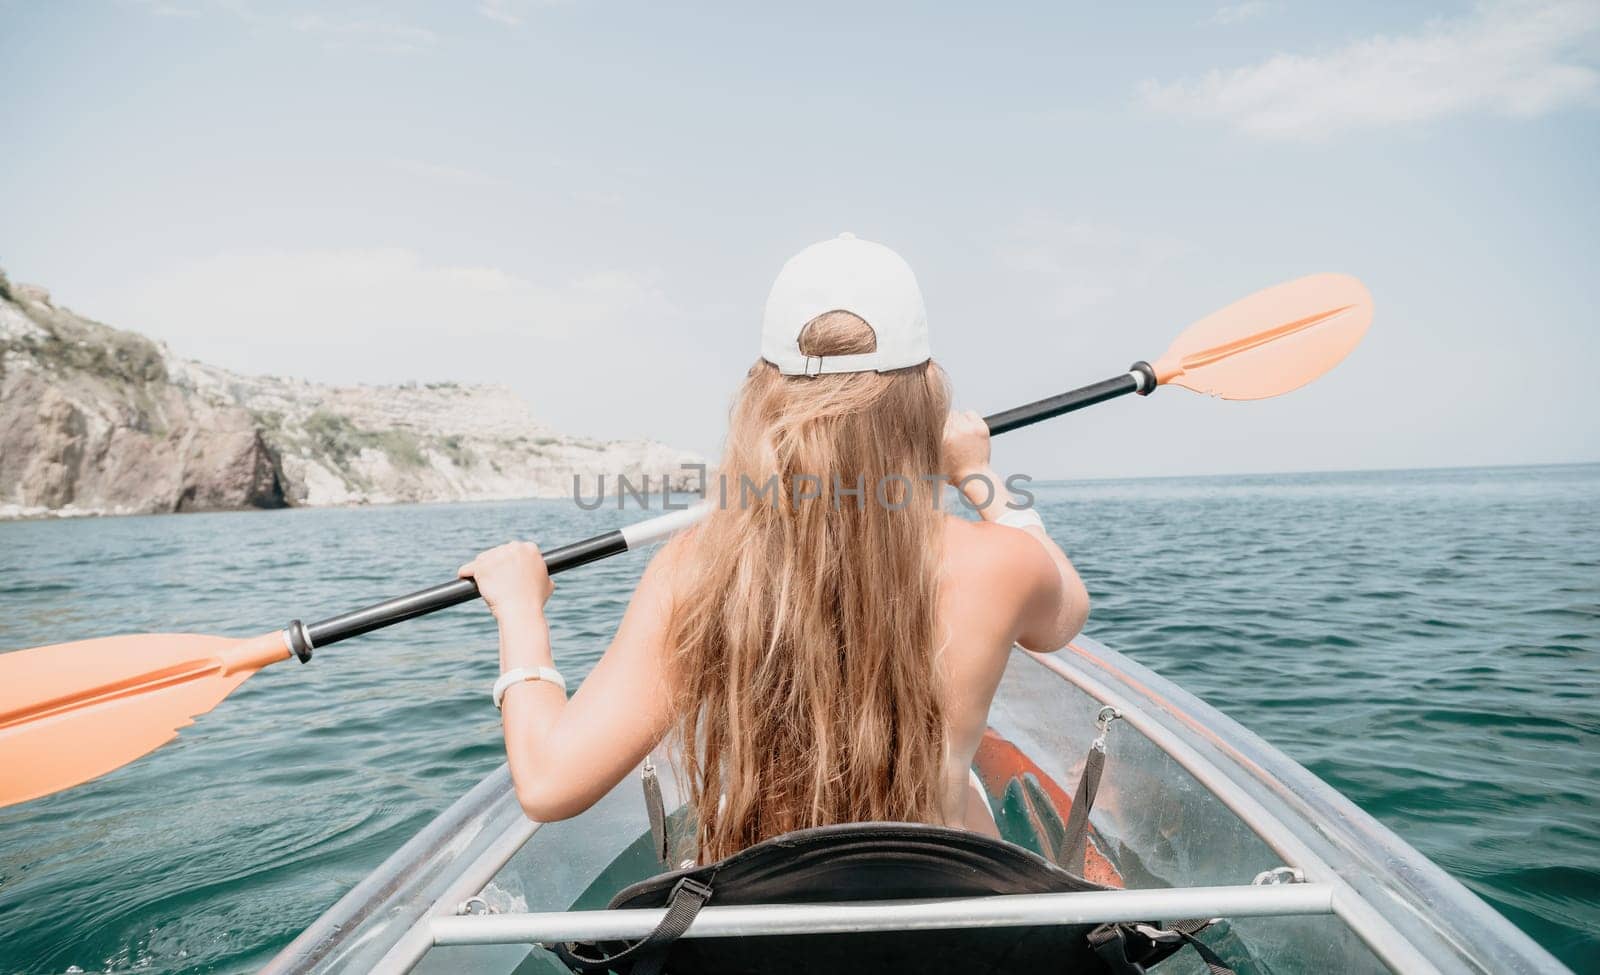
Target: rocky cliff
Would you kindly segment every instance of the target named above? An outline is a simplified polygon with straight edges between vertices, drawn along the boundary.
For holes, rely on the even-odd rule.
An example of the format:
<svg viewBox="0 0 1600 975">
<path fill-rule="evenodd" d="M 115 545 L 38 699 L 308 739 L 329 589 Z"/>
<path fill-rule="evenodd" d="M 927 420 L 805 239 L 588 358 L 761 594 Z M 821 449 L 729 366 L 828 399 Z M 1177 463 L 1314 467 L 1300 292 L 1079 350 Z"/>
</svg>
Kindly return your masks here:
<svg viewBox="0 0 1600 975">
<path fill-rule="evenodd" d="M 43 288 L 10 284 L 0 270 L 0 518 L 69 514 L 124 514 L 315 505 L 570 496 L 576 474 L 592 499 L 597 476 L 649 477 L 654 487 L 665 474 L 688 486 L 697 479 L 679 468 L 698 457 L 648 441 L 603 442 L 561 435 L 536 421 L 525 404 L 506 388 L 450 384 L 335 387 L 276 377 L 245 376 L 180 358 L 150 339 L 85 319 L 54 305 Z"/>
</svg>

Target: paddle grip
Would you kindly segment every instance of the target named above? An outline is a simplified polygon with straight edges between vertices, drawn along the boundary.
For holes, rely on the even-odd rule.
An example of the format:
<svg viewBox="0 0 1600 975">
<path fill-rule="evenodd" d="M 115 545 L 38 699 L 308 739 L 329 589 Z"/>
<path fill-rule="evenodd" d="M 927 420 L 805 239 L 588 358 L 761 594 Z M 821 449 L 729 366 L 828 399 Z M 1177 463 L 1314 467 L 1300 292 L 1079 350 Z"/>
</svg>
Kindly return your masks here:
<svg viewBox="0 0 1600 975">
<path fill-rule="evenodd" d="M 303 631 L 311 647 L 318 648 L 440 610 L 471 601 L 479 596 L 475 582 L 470 579 L 457 579 L 304 626 Z M 544 555 L 547 571 L 552 575 L 628 550 L 621 530 L 614 530 L 551 550 Z"/>
<path fill-rule="evenodd" d="M 1131 367 L 1128 373 L 986 417 L 985 421 L 992 435 L 997 435 L 1131 393 L 1145 392 L 1154 385 L 1152 372 L 1148 364 L 1141 362 Z M 1145 378 L 1136 378 L 1136 373 Z"/>
</svg>

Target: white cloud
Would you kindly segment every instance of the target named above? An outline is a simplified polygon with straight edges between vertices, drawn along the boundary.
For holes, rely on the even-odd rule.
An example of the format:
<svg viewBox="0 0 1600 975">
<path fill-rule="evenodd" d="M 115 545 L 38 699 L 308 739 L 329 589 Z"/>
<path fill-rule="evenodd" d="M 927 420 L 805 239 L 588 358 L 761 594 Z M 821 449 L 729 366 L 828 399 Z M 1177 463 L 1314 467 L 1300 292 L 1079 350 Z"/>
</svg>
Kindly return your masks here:
<svg viewBox="0 0 1600 975">
<path fill-rule="evenodd" d="M 325 17 L 319 14 L 307 14 L 294 17 L 289 22 L 290 27 L 299 32 L 321 37 L 326 45 L 334 49 L 355 48 L 398 54 L 422 53 L 431 50 L 438 40 L 437 35 L 430 30 L 405 24 L 368 19 L 341 19 Z"/>
<path fill-rule="evenodd" d="M 459 364 L 492 349 L 499 356 L 534 357 L 539 349 L 571 340 L 591 341 L 614 328 L 667 320 L 674 313 L 655 272 L 600 270 L 550 282 L 532 280 L 496 267 L 435 264 L 404 248 L 221 255 L 189 263 L 147 280 L 127 302 L 127 324 L 172 344 L 177 353 L 242 371 L 374 381 L 461 378 Z"/>
<path fill-rule="evenodd" d="M 485 0 L 477 7 L 481 15 L 491 20 L 510 26 L 520 26 L 523 21 L 523 17 L 520 6 L 509 0 Z"/>
<path fill-rule="evenodd" d="M 288 29 L 301 34 L 320 38 L 326 47 L 338 50 L 354 49 L 394 54 L 412 54 L 430 52 L 440 40 L 436 32 L 410 24 L 373 17 L 371 7 L 363 7 L 351 15 L 316 13 L 291 14 L 270 4 L 263 6 L 249 0 L 123 0 L 131 5 L 158 17 L 197 17 L 211 10 L 235 18 L 241 23 L 258 28 Z"/>
<path fill-rule="evenodd" d="M 625 204 L 625 197 L 620 192 L 612 190 L 597 190 L 575 189 L 569 192 L 570 198 L 580 205 L 593 210 L 621 210 Z"/>
<path fill-rule="evenodd" d="M 1600 92 L 1600 4 L 1592 0 L 1506 0 L 1480 5 L 1470 16 L 1432 21 L 1410 35 L 1370 37 L 1320 55 L 1278 54 L 1257 65 L 1231 70 L 1214 70 L 1197 79 L 1165 83 L 1147 80 L 1139 90 L 1144 103 L 1158 111 L 1221 122 L 1261 137 L 1317 141 L 1345 129 L 1417 122 L 1474 112 L 1526 118 L 1540 116 L 1569 105 L 1595 103 Z"/>
<path fill-rule="evenodd" d="M 524 22 L 531 8 L 537 6 L 554 6 L 566 0 L 481 0 L 477 9 L 483 17 L 510 27 L 520 27 Z"/>
<path fill-rule="evenodd" d="M 1119 294 L 1148 286 L 1165 265 L 1188 251 L 1187 245 L 1173 237 L 1132 232 L 1084 220 L 1067 220 L 1043 212 L 1025 216 L 1011 227 L 997 252 L 1002 265 L 1033 280 L 1047 314 L 1069 320 Z"/>
<path fill-rule="evenodd" d="M 509 189 L 516 185 L 512 180 L 468 167 L 434 163 L 415 159 L 396 158 L 383 161 L 385 165 L 395 171 L 434 187 L 443 186 L 486 189 Z"/>
<path fill-rule="evenodd" d="M 177 3 L 166 0 L 122 0 L 126 4 L 143 10 L 151 15 L 159 17 L 195 17 L 201 13 L 199 7 L 192 4 Z"/>
<path fill-rule="evenodd" d="M 433 163 L 421 160 L 396 158 L 383 161 L 386 167 L 427 187 L 429 193 L 448 189 L 513 191 L 519 188 L 519 183 L 508 178 L 468 167 Z M 626 198 L 621 191 L 607 188 L 572 186 L 561 190 L 565 198 L 589 211 L 620 211 L 626 204 Z M 564 172 L 576 172 L 583 168 L 583 177 L 594 177 L 595 167 L 580 167 L 573 162 L 546 155 L 540 164 Z M 555 181 L 569 184 L 578 177 Z"/>
<path fill-rule="evenodd" d="M 1222 6 L 1213 13 L 1211 20 L 1216 24 L 1229 25 L 1256 18 L 1276 8 L 1277 4 L 1271 0 L 1239 0 L 1241 1 Z"/>
</svg>

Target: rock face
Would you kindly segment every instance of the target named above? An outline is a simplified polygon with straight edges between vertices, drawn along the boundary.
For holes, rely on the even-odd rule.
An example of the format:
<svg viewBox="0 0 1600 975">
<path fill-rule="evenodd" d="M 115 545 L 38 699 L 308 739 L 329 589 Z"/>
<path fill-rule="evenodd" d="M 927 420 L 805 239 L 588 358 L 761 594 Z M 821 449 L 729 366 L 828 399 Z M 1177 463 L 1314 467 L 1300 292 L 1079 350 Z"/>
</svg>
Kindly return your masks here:
<svg viewBox="0 0 1600 975">
<path fill-rule="evenodd" d="M 535 421 L 524 402 L 505 388 L 448 384 L 332 387 L 277 377 L 248 377 L 176 357 L 155 341 L 79 317 L 53 304 L 47 292 L 34 286 L 12 285 L 0 271 L 0 518 L 72 514 L 127 514 L 316 505 L 571 496 L 575 474 L 592 500 L 598 476 L 648 478 L 657 491 L 665 477 L 677 487 L 693 487 L 699 476 L 680 466 L 700 462 L 697 456 L 649 441 L 601 442 L 563 436 Z"/>
</svg>

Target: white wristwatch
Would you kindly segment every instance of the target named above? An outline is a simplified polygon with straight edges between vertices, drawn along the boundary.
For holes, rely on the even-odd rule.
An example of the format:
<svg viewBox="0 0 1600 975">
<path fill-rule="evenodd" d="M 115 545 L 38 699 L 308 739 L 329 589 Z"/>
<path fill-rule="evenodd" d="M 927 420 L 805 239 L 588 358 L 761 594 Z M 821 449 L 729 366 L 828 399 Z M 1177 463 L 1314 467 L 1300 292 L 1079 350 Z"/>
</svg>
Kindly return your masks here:
<svg viewBox="0 0 1600 975">
<path fill-rule="evenodd" d="M 566 684 L 560 673 L 551 667 L 540 666 L 531 668 L 515 668 L 502 674 L 493 685 L 492 697 L 496 709 L 502 709 L 504 693 L 513 685 L 524 681 L 539 680 L 553 684 L 565 692 Z"/>
</svg>

